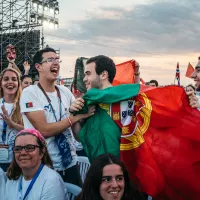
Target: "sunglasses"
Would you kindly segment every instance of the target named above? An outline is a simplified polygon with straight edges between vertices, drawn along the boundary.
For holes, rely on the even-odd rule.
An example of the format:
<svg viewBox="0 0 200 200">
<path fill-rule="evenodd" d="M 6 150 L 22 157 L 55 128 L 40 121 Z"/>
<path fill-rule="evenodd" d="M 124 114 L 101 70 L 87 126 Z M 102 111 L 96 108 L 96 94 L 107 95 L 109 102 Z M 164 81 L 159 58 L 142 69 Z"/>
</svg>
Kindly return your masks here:
<svg viewBox="0 0 200 200">
<path fill-rule="evenodd" d="M 31 152 L 35 151 L 36 148 L 40 148 L 40 146 L 36 145 L 29 144 L 25 146 L 15 146 L 13 149 L 14 153 L 21 153 L 21 152 L 23 149 L 27 152 Z"/>
</svg>

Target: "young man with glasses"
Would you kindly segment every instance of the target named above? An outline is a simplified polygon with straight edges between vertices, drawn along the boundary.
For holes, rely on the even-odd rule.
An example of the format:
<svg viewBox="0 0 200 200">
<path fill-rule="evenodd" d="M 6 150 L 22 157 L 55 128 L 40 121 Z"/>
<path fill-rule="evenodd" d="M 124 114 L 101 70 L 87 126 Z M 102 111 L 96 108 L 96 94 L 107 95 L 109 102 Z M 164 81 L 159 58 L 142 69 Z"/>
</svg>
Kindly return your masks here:
<svg viewBox="0 0 200 200">
<path fill-rule="evenodd" d="M 49 48 L 45 48 L 37 52 L 33 58 L 34 64 L 39 74 L 39 84 L 30 86 L 27 88 L 25 88 L 22 94 L 20 103 L 21 111 L 23 116 L 24 124 L 25 128 L 34 128 L 40 131 L 46 139 L 48 151 L 53 162 L 54 169 L 59 172 L 62 177 L 64 181 L 81 186 L 81 180 L 77 164 L 77 157 L 75 147 L 73 146 L 73 142 L 71 126 L 78 121 L 89 117 L 94 114 L 94 110 L 92 107 L 87 114 L 83 114 L 74 116 L 69 114 L 69 108 L 72 103 L 75 99 L 71 92 L 70 92 L 68 88 L 59 85 L 55 86 L 55 82 L 59 76 L 60 68 L 60 60 L 56 53 L 55 49 Z"/>
</svg>

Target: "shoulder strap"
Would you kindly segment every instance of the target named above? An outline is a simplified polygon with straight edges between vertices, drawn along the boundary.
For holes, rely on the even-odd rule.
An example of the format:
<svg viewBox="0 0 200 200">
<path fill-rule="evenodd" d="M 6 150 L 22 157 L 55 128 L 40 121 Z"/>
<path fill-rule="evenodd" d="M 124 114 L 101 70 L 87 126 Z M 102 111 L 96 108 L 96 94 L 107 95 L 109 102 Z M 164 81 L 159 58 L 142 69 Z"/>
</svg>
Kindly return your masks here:
<svg viewBox="0 0 200 200">
<path fill-rule="evenodd" d="M 51 103 L 51 101 L 49 97 L 46 93 L 44 89 L 43 88 L 39 82 L 38 85 L 38 86 L 41 90 L 45 96 L 48 102 L 51 107 L 52 111 L 54 115 L 55 120 L 58 121 L 56 117 L 54 109 Z M 60 102 L 60 120 L 61 120 L 62 114 L 61 115 L 62 110 L 61 109 L 62 109 L 61 104 L 62 100 L 61 102 L 61 96 L 59 88 L 56 86 L 55 87 L 57 94 L 58 97 Z"/>
</svg>

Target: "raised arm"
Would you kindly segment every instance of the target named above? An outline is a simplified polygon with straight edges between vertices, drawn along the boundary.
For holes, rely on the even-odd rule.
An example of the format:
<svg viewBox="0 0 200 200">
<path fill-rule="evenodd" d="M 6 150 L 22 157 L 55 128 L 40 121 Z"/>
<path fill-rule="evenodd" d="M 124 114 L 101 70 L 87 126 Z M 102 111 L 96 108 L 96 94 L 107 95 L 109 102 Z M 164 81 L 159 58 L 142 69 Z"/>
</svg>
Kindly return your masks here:
<svg viewBox="0 0 200 200">
<path fill-rule="evenodd" d="M 139 71 L 140 67 L 140 66 L 138 62 L 135 63 L 134 72 L 134 81 L 135 79 L 134 83 L 140 83 L 140 69 Z"/>
</svg>

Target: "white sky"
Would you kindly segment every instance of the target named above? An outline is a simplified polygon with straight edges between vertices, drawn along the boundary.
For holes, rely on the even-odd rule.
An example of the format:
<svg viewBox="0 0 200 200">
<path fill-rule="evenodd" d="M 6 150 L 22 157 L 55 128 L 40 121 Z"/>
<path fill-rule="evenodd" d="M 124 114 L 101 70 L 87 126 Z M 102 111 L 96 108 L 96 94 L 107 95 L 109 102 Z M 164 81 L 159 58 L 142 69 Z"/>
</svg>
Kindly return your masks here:
<svg viewBox="0 0 200 200">
<path fill-rule="evenodd" d="M 180 65 L 181 77 L 181 84 L 185 85 L 194 82 L 184 76 L 189 62 L 194 66 L 197 62 L 199 44 L 195 44 L 196 40 L 195 30 L 190 32 L 181 32 L 181 34 L 175 34 L 176 30 L 171 33 L 170 27 L 174 22 L 168 23 L 168 17 L 164 16 L 164 3 L 169 3 L 173 1 L 169 0 L 117 0 L 60 0 L 59 29 L 44 28 L 45 43 L 56 49 L 60 48 L 61 56 L 61 77 L 72 77 L 74 73 L 74 68 L 75 62 L 78 57 L 89 57 L 101 54 L 107 55 L 114 59 L 117 64 L 132 59 L 137 60 L 141 66 L 141 77 L 146 81 L 153 79 L 157 79 L 160 85 L 170 84 L 174 82 L 176 67 L 178 61 Z M 132 37 L 126 36 L 126 32 L 130 29 L 128 25 L 122 23 L 118 28 L 122 27 L 117 37 L 113 35 L 113 41 L 110 41 L 110 37 L 112 38 L 113 27 L 105 27 L 106 21 L 114 19 L 121 20 L 126 14 L 126 10 L 131 17 L 126 18 L 130 24 L 134 24 L 134 29 L 141 31 L 145 30 L 141 39 L 138 35 Z M 174 12 L 174 17 L 181 16 L 182 12 L 187 0 L 183 0 L 181 9 Z M 193 46 L 189 45 L 189 41 L 184 45 L 185 38 L 181 39 L 180 37 L 188 38 L 186 34 L 191 35 L 188 39 L 194 39 L 191 42 Z M 99 34 L 95 27 L 95 20 L 97 20 L 98 25 L 102 26 L 102 30 Z M 147 21 L 142 21 L 143 17 L 148 11 L 151 14 Z M 102 44 L 108 47 L 89 44 L 92 43 Z M 189 27 L 191 22 L 186 18 Z M 146 28 L 151 27 L 152 23 L 152 31 Z M 142 8 L 145 12 L 139 12 Z M 162 24 L 158 20 L 163 20 Z M 118 27 L 116 23 L 114 28 Z M 86 44 L 80 41 L 86 41 Z M 118 47 L 116 48 L 108 48 L 110 47 Z M 177 22 L 178 26 L 181 23 Z M 126 50 L 127 49 L 131 50 L 131 52 Z M 172 2 L 179 2 L 178 0 Z M 191 26 L 195 27 L 192 23 Z M 143 53 L 138 53 L 138 51 Z"/>
</svg>

